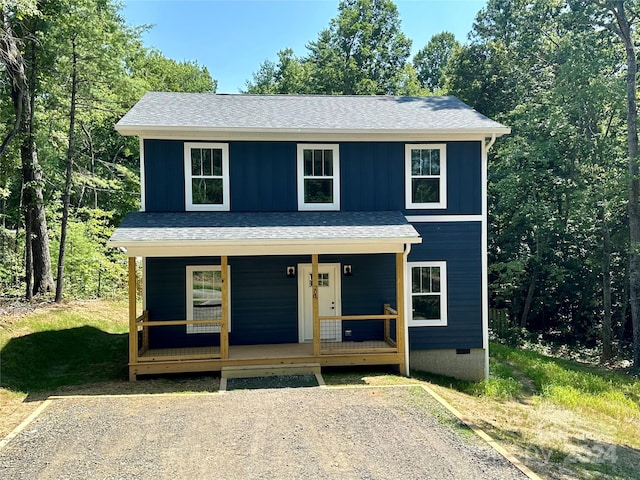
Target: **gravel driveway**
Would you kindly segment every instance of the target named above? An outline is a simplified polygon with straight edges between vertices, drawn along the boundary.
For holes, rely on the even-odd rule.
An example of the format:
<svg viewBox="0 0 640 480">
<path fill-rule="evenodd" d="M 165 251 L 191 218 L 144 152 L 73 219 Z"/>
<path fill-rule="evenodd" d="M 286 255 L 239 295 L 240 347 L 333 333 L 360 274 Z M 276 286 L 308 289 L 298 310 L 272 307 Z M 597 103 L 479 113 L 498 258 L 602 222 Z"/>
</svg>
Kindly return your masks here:
<svg viewBox="0 0 640 480">
<path fill-rule="evenodd" d="M 0 478 L 11 479 L 338 479 L 527 479 L 523 474 L 468 430 L 419 387 L 352 389 L 311 388 L 252 390 L 235 390 L 223 394 L 119 397 L 94 397 L 57 399 L 0 452 Z"/>
</svg>

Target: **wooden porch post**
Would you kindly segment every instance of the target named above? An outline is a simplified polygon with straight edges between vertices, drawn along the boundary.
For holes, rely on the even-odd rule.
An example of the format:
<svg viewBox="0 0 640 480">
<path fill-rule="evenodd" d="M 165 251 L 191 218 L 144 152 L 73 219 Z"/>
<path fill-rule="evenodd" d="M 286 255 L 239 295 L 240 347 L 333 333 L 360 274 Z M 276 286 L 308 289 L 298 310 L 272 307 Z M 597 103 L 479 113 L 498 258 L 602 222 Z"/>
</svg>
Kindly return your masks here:
<svg viewBox="0 0 640 480">
<path fill-rule="evenodd" d="M 128 285 L 129 307 L 129 381 L 136 381 L 136 369 L 135 365 L 138 361 L 138 336 L 136 318 L 137 318 L 136 305 L 136 261 L 135 257 L 128 257 Z"/>
<path fill-rule="evenodd" d="M 228 268 L 228 256 L 221 256 L 221 278 L 222 282 L 221 293 L 222 298 L 221 301 L 221 309 L 222 323 L 220 329 L 220 351 L 221 359 L 228 359 L 229 348 L 228 333 L 228 313 L 229 309 L 228 302 L 228 274 L 227 276 Z"/>
<path fill-rule="evenodd" d="M 399 370 L 401 375 L 407 376 L 409 372 L 407 371 L 405 361 L 405 352 L 407 339 L 405 339 L 405 287 L 404 262 L 403 253 L 396 253 L 396 279 L 397 309 L 396 334 L 398 354 L 402 356 L 402 361 L 399 365 Z"/>
<path fill-rule="evenodd" d="M 312 302 L 313 324 L 313 352 L 315 357 L 320 356 L 320 327 L 319 314 L 318 283 L 318 254 L 312 254 Z"/>
</svg>

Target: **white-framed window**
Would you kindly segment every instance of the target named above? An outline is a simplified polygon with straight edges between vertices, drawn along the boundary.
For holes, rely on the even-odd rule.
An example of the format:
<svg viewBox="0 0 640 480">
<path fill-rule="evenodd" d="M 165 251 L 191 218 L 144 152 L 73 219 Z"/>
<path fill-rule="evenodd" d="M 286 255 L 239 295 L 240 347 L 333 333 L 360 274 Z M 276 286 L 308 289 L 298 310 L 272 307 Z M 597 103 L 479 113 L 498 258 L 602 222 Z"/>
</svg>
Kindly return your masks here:
<svg viewBox="0 0 640 480">
<path fill-rule="evenodd" d="M 187 320 L 222 320 L 222 278 L 220 265 L 186 266 L 186 302 L 187 310 L 186 314 Z M 209 333 L 220 333 L 220 326 L 213 324 L 191 324 L 186 327 L 186 334 Z M 228 330 L 231 331 L 230 296 L 230 289 L 228 289 L 227 303 L 228 319 Z M 227 268 L 227 280 L 230 285 L 230 267 Z"/>
<path fill-rule="evenodd" d="M 409 294 L 410 294 L 409 305 L 408 326 L 447 326 L 447 282 L 446 261 L 429 261 L 427 262 L 411 262 L 407 263 Z"/>
<path fill-rule="evenodd" d="M 190 211 L 228 211 L 230 203 L 229 194 L 229 151 L 228 144 L 220 143 L 185 142 L 184 147 L 185 195 L 185 210 Z"/>
<path fill-rule="evenodd" d="M 405 183 L 406 209 L 443 209 L 447 207 L 446 150 L 446 144 L 406 144 L 405 149 Z"/>
<path fill-rule="evenodd" d="M 340 210 L 339 145 L 335 144 L 297 144 L 297 178 L 298 210 Z"/>
</svg>

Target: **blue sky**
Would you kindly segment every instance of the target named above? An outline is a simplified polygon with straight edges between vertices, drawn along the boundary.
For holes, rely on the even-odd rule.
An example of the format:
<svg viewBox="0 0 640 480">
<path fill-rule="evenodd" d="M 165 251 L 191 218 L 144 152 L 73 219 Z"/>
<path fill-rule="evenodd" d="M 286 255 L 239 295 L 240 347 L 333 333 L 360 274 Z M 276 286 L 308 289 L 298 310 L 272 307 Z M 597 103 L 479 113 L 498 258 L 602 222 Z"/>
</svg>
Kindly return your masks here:
<svg viewBox="0 0 640 480">
<path fill-rule="evenodd" d="M 143 37 L 146 46 L 158 48 L 165 56 L 178 60 L 191 60 L 207 67 L 213 78 L 218 80 L 218 93 L 238 93 L 265 59 L 276 60 L 279 49 L 292 48 L 297 56 L 306 54 L 305 44 L 316 39 L 319 32 L 328 26 L 330 19 L 337 15 L 338 0 L 124 0 L 122 12 L 128 24 L 134 26 L 146 24 L 153 26 Z M 486 5 L 486 0 L 396 0 L 404 32 L 413 42 L 413 53 L 423 47 L 432 35 L 445 30 L 453 32 L 459 41 L 464 42 L 478 11 Z"/>
</svg>

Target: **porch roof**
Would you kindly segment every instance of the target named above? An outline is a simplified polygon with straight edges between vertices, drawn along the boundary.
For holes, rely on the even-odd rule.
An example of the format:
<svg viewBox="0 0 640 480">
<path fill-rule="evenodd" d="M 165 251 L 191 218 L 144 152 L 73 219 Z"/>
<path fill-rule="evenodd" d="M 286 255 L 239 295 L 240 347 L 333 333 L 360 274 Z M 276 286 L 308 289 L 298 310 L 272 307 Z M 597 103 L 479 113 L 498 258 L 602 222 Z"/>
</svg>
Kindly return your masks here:
<svg viewBox="0 0 640 480">
<path fill-rule="evenodd" d="M 265 255 L 351 253 L 401 253 L 407 244 L 419 243 L 423 240 L 413 226 L 409 224 L 401 212 L 162 212 L 132 212 L 127 215 L 109 240 L 108 246 L 125 248 L 129 256 L 195 256 L 228 255 Z"/>
</svg>

